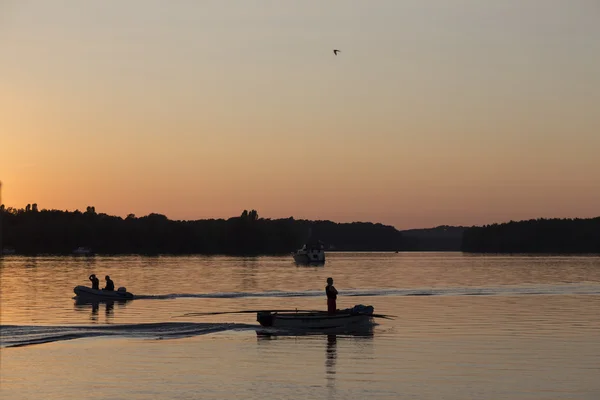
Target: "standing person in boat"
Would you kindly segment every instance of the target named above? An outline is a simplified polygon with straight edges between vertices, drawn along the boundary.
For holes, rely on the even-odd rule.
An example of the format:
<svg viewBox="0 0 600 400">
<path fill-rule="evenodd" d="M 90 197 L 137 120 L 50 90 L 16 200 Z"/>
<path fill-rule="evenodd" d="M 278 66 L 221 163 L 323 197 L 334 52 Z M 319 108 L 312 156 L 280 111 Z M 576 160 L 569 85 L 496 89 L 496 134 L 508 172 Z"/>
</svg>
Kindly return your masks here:
<svg viewBox="0 0 600 400">
<path fill-rule="evenodd" d="M 110 291 L 114 291 L 114 283 L 107 274 L 105 277 L 106 282 L 106 286 L 102 290 Z"/>
<path fill-rule="evenodd" d="M 95 274 L 93 274 L 89 276 L 89 279 L 92 283 L 92 289 L 97 290 L 99 290 L 99 279 L 97 278 Z"/>
<path fill-rule="evenodd" d="M 334 286 L 333 285 L 333 280 L 330 276 L 328 279 L 327 277 L 327 285 L 325 289 L 327 297 L 327 302 L 328 314 L 332 315 L 336 313 L 337 308 L 336 301 L 338 292 Z"/>
</svg>

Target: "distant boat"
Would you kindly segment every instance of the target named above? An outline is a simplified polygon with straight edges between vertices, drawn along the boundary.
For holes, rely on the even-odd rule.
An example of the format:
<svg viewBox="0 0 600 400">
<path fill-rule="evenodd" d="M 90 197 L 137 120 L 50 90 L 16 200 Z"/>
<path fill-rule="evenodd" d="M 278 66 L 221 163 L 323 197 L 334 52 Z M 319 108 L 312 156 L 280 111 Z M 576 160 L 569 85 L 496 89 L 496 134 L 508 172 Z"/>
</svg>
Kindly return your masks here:
<svg viewBox="0 0 600 400">
<path fill-rule="evenodd" d="M 296 263 L 304 264 L 321 263 L 325 263 L 325 255 L 324 246 L 323 242 L 317 240 L 306 243 L 303 247 L 292 254 L 294 259 Z"/>
<path fill-rule="evenodd" d="M 10 247 L 5 247 L 7 248 L 2 249 L 2 253 L 1 251 L 0 254 L 7 255 L 12 255 L 16 253 L 15 249 Z"/>
<path fill-rule="evenodd" d="M 92 252 L 90 248 L 88 247 L 79 247 L 73 251 L 73 254 L 80 255 L 90 255 Z"/>
</svg>

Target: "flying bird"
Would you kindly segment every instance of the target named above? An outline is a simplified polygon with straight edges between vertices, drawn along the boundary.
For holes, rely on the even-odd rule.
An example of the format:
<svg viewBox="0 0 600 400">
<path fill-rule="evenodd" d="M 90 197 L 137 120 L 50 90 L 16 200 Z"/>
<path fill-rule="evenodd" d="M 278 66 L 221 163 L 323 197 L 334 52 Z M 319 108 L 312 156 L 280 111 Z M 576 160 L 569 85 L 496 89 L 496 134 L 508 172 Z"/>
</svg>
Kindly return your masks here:
<svg viewBox="0 0 600 400">
<path fill-rule="evenodd" d="M 338 56 L 337 55 L 337 53 L 341 51 L 340 50 L 334 49 L 333 51 L 334 55 Z"/>
</svg>

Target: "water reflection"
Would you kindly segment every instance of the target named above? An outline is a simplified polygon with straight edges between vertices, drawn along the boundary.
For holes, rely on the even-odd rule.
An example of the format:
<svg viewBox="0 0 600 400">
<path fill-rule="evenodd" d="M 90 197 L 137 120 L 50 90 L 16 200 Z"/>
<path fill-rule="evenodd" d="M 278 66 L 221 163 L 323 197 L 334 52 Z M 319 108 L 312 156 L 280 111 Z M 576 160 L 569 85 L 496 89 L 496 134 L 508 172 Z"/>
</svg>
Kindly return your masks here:
<svg viewBox="0 0 600 400">
<path fill-rule="evenodd" d="M 108 324 L 113 317 L 115 303 L 117 303 L 118 307 L 121 308 L 126 306 L 127 302 L 126 300 L 102 300 L 85 298 L 79 297 L 75 297 L 75 311 L 82 311 L 91 310 L 90 317 L 90 321 L 98 322 L 98 315 L 100 308 L 100 304 L 104 304 L 105 319 Z"/>
<path fill-rule="evenodd" d="M 326 398 L 331 399 L 338 398 L 336 386 L 336 377 L 338 374 L 337 362 L 340 355 L 347 359 L 355 357 L 357 353 L 364 352 L 364 346 L 370 347 L 371 341 L 374 336 L 373 326 L 366 326 L 350 331 L 341 329 L 322 331 L 295 331 L 297 332 L 278 330 L 270 328 L 256 330 L 257 338 L 260 344 L 267 344 L 275 340 L 283 340 L 287 339 L 304 340 L 308 341 L 301 347 L 308 349 L 316 347 L 322 349 L 321 344 L 325 343 L 324 366 L 324 377 L 326 382 L 327 394 Z M 365 340 L 369 342 L 369 344 L 365 343 Z M 316 342 L 320 345 L 315 346 Z"/>
<path fill-rule="evenodd" d="M 241 260 L 241 268 L 240 272 L 241 278 L 241 288 L 246 291 L 251 290 L 257 285 L 257 275 L 258 269 L 260 265 L 257 257 L 249 257 Z"/>
<path fill-rule="evenodd" d="M 256 331 L 257 337 L 259 340 L 270 339 L 276 339 L 279 337 L 290 337 L 323 336 L 327 336 L 328 340 L 331 336 L 335 337 L 372 337 L 374 334 L 374 326 L 370 324 L 366 325 L 356 325 L 350 329 L 347 327 L 324 329 L 325 330 L 288 330 L 273 328 L 261 328 Z"/>
<path fill-rule="evenodd" d="M 329 398 L 334 398 L 335 394 L 335 378 L 336 370 L 337 348 L 337 335 L 333 334 L 329 334 L 327 337 L 326 355 L 325 364 L 325 369 L 327 384 L 329 391 Z"/>
<path fill-rule="evenodd" d="M 327 335 L 326 358 L 326 363 L 325 361 L 326 369 L 326 373 L 329 375 L 335 375 L 336 372 L 335 369 L 337 354 L 337 335 L 333 334 Z M 327 379 L 332 379 L 331 377 Z"/>
<path fill-rule="evenodd" d="M 304 261 L 306 262 L 291 261 L 291 264 L 294 265 L 299 268 L 312 268 L 316 270 L 319 269 L 323 269 L 325 266 L 325 261 Z"/>
</svg>

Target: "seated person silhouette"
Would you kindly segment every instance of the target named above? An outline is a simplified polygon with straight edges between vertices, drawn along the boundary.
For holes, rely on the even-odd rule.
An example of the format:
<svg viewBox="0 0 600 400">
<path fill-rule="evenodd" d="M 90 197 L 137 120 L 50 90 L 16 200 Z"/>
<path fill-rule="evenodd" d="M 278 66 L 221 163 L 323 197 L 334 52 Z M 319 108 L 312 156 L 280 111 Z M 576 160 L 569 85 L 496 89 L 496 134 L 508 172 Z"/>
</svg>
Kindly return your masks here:
<svg viewBox="0 0 600 400">
<path fill-rule="evenodd" d="M 105 276 L 106 284 L 106 285 L 102 290 L 110 291 L 114 291 L 114 284 L 113 282 L 108 275 Z"/>
</svg>

